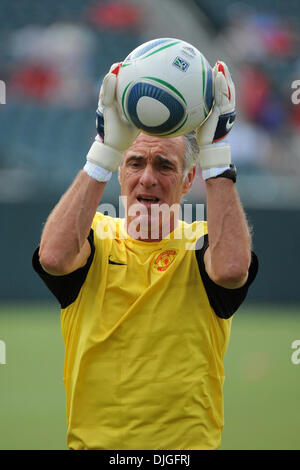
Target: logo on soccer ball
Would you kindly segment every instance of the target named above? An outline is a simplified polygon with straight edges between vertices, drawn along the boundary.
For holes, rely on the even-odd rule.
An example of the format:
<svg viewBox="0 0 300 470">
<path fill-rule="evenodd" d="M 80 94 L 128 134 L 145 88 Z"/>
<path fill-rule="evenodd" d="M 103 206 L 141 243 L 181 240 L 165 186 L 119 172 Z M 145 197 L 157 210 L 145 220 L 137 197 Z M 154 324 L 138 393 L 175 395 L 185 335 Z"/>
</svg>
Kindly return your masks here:
<svg viewBox="0 0 300 470">
<path fill-rule="evenodd" d="M 194 48 L 187 46 L 182 48 L 182 52 L 189 56 L 190 57 L 196 57 L 196 53 Z"/>
<path fill-rule="evenodd" d="M 176 254 L 177 254 L 175 250 L 167 250 L 162 253 L 155 259 L 154 263 L 154 267 L 159 271 L 164 271 L 168 269 L 175 259 Z"/>
<path fill-rule="evenodd" d="M 190 64 L 186 61 L 178 56 L 177 56 L 173 62 L 173 65 L 182 71 L 185 72 L 188 68 Z"/>
</svg>

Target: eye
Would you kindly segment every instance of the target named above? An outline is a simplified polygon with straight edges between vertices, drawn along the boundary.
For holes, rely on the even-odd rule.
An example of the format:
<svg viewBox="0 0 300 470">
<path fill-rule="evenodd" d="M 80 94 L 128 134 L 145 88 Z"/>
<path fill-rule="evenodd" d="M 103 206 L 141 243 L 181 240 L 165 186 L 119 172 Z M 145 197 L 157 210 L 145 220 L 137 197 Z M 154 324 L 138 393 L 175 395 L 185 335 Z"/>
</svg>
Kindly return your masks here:
<svg viewBox="0 0 300 470">
<path fill-rule="evenodd" d="M 161 171 L 169 172 L 170 171 L 174 170 L 174 166 L 171 162 L 164 158 L 158 158 L 156 162 L 156 167 Z"/>
<path fill-rule="evenodd" d="M 142 162 L 137 160 L 134 160 L 130 161 L 128 165 L 132 168 L 139 168 L 142 164 Z"/>
<path fill-rule="evenodd" d="M 163 171 L 171 171 L 173 169 L 171 165 L 167 163 L 161 163 L 160 165 L 160 169 Z"/>
</svg>

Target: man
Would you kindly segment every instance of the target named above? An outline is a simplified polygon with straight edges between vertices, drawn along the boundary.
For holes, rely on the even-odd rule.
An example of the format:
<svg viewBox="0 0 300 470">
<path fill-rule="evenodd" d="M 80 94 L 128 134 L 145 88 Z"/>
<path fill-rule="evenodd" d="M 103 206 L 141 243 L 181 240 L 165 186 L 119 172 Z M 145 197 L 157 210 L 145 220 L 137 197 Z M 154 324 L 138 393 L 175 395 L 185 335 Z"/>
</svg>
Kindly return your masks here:
<svg viewBox="0 0 300 470">
<path fill-rule="evenodd" d="M 218 62 L 214 68 L 214 107 L 208 119 L 197 131 L 198 149 L 194 134 L 166 139 L 148 136 L 120 120 L 115 103 L 115 90 L 118 67 L 112 67 L 101 88 L 97 121 L 98 135 L 87 156 L 87 163 L 48 218 L 42 236 L 40 247 L 34 254 L 33 266 L 62 305 L 62 331 L 66 349 L 64 377 L 67 403 L 68 445 L 70 449 L 215 449 L 219 447 L 223 425 L 223 403 L 222 390 L 224 378 L 223 360 L 229 337 L 232 316 L 244 299 L 257 271 L 257 259 L 251 251 L 251 241 L 246 219 L 235 188 L 235 171 L 231 164 L 229 145 L 214 143 L 227 133 L 234 119 L 235 93 L 231 77 L 225 64 Z M 192 187 L 198 158 L 206 181 L 207 199 L 207 222 L 197 221 L 189 225 L 178 219 L 180 199 Z M 112 218 L 96 212 L 107 181 L 118 167 L 122 195 L 127 198 L 125 220 Z M 163 207 L 170 211 L 159 211 Z"/>
</svg>

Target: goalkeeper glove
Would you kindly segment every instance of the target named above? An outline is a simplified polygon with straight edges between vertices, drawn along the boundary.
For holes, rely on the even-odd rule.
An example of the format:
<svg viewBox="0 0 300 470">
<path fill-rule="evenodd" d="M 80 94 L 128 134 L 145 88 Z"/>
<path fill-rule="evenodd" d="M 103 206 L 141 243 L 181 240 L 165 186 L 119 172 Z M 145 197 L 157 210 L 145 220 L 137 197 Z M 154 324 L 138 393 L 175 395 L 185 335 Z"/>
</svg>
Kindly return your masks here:
<svg viewBox="0 0 300 470">
<path fill-rule="evenodd" d="M 122 158 L 122 152 L 130 147 L 140 132 L 136 127 L 122 120 L 117 107 L 116 94 L 117 76 L 122 63 L 111 65 L 109 73 L 105 76 L 100 90 L 98 106 L 96 113 L 96 121 L 97 135 L 87 155 L 87 163 L 84 168 L 87 173 L 99 181 L 108 181 L 113 171 L 117 170 Z"/>
<path fill-rule="evenodd" d="M 213 69 L 214 93 L 214 101 L 211 113 L 205 122 L 196 129 L 196 136 L 200 151 L 199 157 L 203 178 L 206 179 L 217 176 L 230 168 L 231 158 L 231 153 L 229 144 L 224 143 L 220 144 L 218 142 L 224 138 L 230 131 L 234 123 L 236 115 L 235 108 L 235 87 L 228 69 L 225 63 L 217 61 Z"/>
</svg>

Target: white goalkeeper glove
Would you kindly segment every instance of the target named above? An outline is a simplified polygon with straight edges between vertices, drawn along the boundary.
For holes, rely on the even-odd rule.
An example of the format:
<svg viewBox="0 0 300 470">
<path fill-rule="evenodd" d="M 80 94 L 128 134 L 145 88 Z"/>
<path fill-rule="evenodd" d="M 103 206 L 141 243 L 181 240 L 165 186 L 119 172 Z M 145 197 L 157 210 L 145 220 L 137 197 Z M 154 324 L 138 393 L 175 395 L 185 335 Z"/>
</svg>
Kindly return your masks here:
<svg viewBox="0 0 300 470">
<path fill-rule="evenodd" d="M 100 90 L 98 106 L 96 113 L 96 121 L 97 135 L 87 155 L 87 163 L 84 168 L 87 173 L 99 181 L 108 181 L 111 176 L 111 172 L 116 171 L 122 159 L 122 152 L 130 147 L 140 132 L 136 127 L 122 120 L 117 107 L 116 94 L 117 76 L 122 63 L 111 65 L 109 73 L 105 76 Z"/>
<path fill-rule="evenodd" d="M 196 129 L 196 137 L 200 150 L 199 159 L 203 177 L 205 179 L 212 177 L 218 176 L 229 168 L 231 163 L 231 153 L 229 144 L 223 143 L 217 143 L 221 140 L 229 133 L 234 123 L 236 115 L 235 108 L 235 87 L 228 69 L 225 63 L 218 61 L 213 68 L 214 96 L 214 101 L 212 110 L 207 120 Z"/>
</svg>

